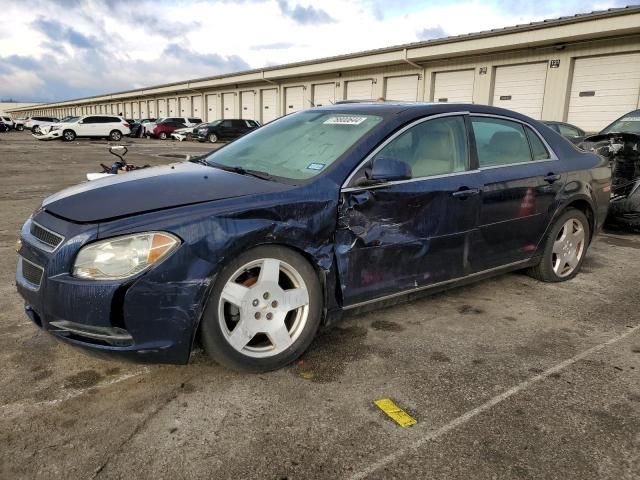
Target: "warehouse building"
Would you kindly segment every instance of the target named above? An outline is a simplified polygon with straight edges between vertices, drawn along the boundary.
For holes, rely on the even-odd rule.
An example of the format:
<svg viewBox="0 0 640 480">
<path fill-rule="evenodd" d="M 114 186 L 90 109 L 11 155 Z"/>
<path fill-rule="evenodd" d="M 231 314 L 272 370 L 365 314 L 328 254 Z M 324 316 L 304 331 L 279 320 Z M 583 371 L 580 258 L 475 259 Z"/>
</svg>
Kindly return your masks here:
<svg viewBox="0 0 640 480">
<path fill-rule="evenodd" d="M 346 99 L 376 99 L 383 96 L 386 100 L 449 102 L 471 102 L 508 108 L 538 119 L 568 121 L 588 131 L 597 131 L 621 115 L 640 106 L 640 5 L 589 13 L 500 29 L 273 67 L 180 82 L 152 87 L 13 110 L 13 116 L 48 115 L 56 116 L 122 112 L 128 118 L 175 116 L 200 117 L 208 121 L 223 118 L 242 118 L 259 120 L 264 123 L 293 112 Z"/>
</svg>

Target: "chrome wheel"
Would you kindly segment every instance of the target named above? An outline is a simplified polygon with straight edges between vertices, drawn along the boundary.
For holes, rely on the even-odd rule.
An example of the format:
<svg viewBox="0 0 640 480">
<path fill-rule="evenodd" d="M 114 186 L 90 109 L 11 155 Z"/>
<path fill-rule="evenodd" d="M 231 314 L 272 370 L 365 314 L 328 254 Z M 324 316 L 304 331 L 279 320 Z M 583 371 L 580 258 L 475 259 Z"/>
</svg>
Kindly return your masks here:
<svg viewBox="0 0 640 480">
<path fill-rule="evenodd" d="M 209 134 L 208 139 L 210 143 L 216 143 L 217 141 L 217 137 L 216 135 L 212 133 L 213 134 Z"/>
<path fill-rule="evenodd" d="M 272 357 L 288 349 L 298 338 L 304 329 L 309 317 L 309 292 L 301 274 L 288 263 L 274 258 L 265 258 L 251 261 L 234 272 L 223 288 L 218 301 L 218 320 L 225 339 L 234 349 L 244 355 L 256 358 Z"/>
<path fill-rule="evenodd" d="M 558 234 L 553 245 L 552 254 L 552 265 L 554 273 L 559 277 L 566 277 L 572 274 L 579 264 L 585 250 L 585 229 L 581 222 L 573 217 L 565 222 Z"/>
</svg>

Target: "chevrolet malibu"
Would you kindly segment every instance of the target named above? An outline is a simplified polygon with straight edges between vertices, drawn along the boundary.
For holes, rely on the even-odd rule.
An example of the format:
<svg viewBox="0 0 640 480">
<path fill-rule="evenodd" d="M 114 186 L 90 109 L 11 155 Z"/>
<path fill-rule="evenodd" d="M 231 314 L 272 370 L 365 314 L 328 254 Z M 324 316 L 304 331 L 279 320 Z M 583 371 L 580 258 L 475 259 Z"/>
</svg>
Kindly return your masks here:
<svg viewBox="0 0 640 480">
<path fill-rule="evenodd" d="M 611 185 L 610 168 L 597 154 L 580 151 L 541 123 L 514 112 L 486 106 L 462 104 L 397 104 L 357 103 L 316 108 L 283 117 L 211 153 L 191 161 L 137 171 L 75 186 L 48 197 L 22 228 L 17 271 L 17 288 L 25 302 L 26 315 L 39 327 L 63 341 L 94 352 L 147 362 L 187 363 L 197 341 L 215 361 L 234 369 L 255 372 L 277 369 L 299 357 L 310 344 L 320 326 L 334 323 L 347 311 L 366 310 L 514 270 L 526 269 L 535 278 L 548 282 L 568 281 L 579 272 L 590 242 L 606 217 Z"/>
</svg>

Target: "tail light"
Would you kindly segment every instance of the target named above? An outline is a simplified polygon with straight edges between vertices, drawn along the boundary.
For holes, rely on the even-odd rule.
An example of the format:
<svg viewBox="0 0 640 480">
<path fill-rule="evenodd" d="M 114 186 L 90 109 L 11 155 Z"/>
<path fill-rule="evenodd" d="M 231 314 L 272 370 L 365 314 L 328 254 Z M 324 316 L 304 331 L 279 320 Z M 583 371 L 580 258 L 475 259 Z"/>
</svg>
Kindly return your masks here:
<svg viewBox="0 0 640 480">
<path fill-rule="evenodd" d="M 126 128 L 130 128 L 130 125 L 127 123 L 123 123 L 123 126 Z"/>
</svg>

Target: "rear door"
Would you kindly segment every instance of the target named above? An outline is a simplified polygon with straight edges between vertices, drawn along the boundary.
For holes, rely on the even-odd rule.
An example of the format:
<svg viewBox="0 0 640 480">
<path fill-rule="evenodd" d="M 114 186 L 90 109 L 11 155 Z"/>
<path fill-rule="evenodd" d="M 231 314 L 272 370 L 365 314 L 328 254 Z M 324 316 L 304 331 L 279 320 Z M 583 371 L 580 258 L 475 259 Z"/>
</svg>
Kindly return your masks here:
<svg viewBox="0 0 640 480">
<path fill-rule="evenodd" d="M 82 136 L 86 137 L 95 136 L 98 127 L 98 123 L 97 117 L 93 116 L 88 116 L 83 119 L 78 123 L 76 132 L 77 136 Z"/>
<path fill-rule="evenodd" d="M 336 255 L 343 298 L 345 306 L 355 306 L 378 298 L 427 287 L 464 276 L 469 270 L 467 256 L 478 213 L 480 194 L 479 172 L 471 167 L 466 126 L 463 113 L 424 119 L 405 128 L 374 151 L 371 157 L 342 190 L 336 235 Z M 358 186 L 358 181 L 375 160 L 384 157 L 407 162 L 412 168 L 412 178 L 371 187 Z"/>
<path fill-rule="evenodd" d="M 510 119 L 485 115 L 472 115 L 471 119 L 483 187 L 478 229 L 479 238 L 474 244 L 471 262 L 474 271 L 480 271 L 527 259 L 534 253 L 555 210 L 554 203 L 566 179 L 566 169 L 539 134 L 528 124 Z"/>
<path fill-rule="evenodd" d="M 216 130 L 217 130 L 216 134 L 219 138 L 224 139 L 229 139 L 233 137 L 234 131 L 232 120 L 224 120 L 217 126 Z"/>
</svg>

